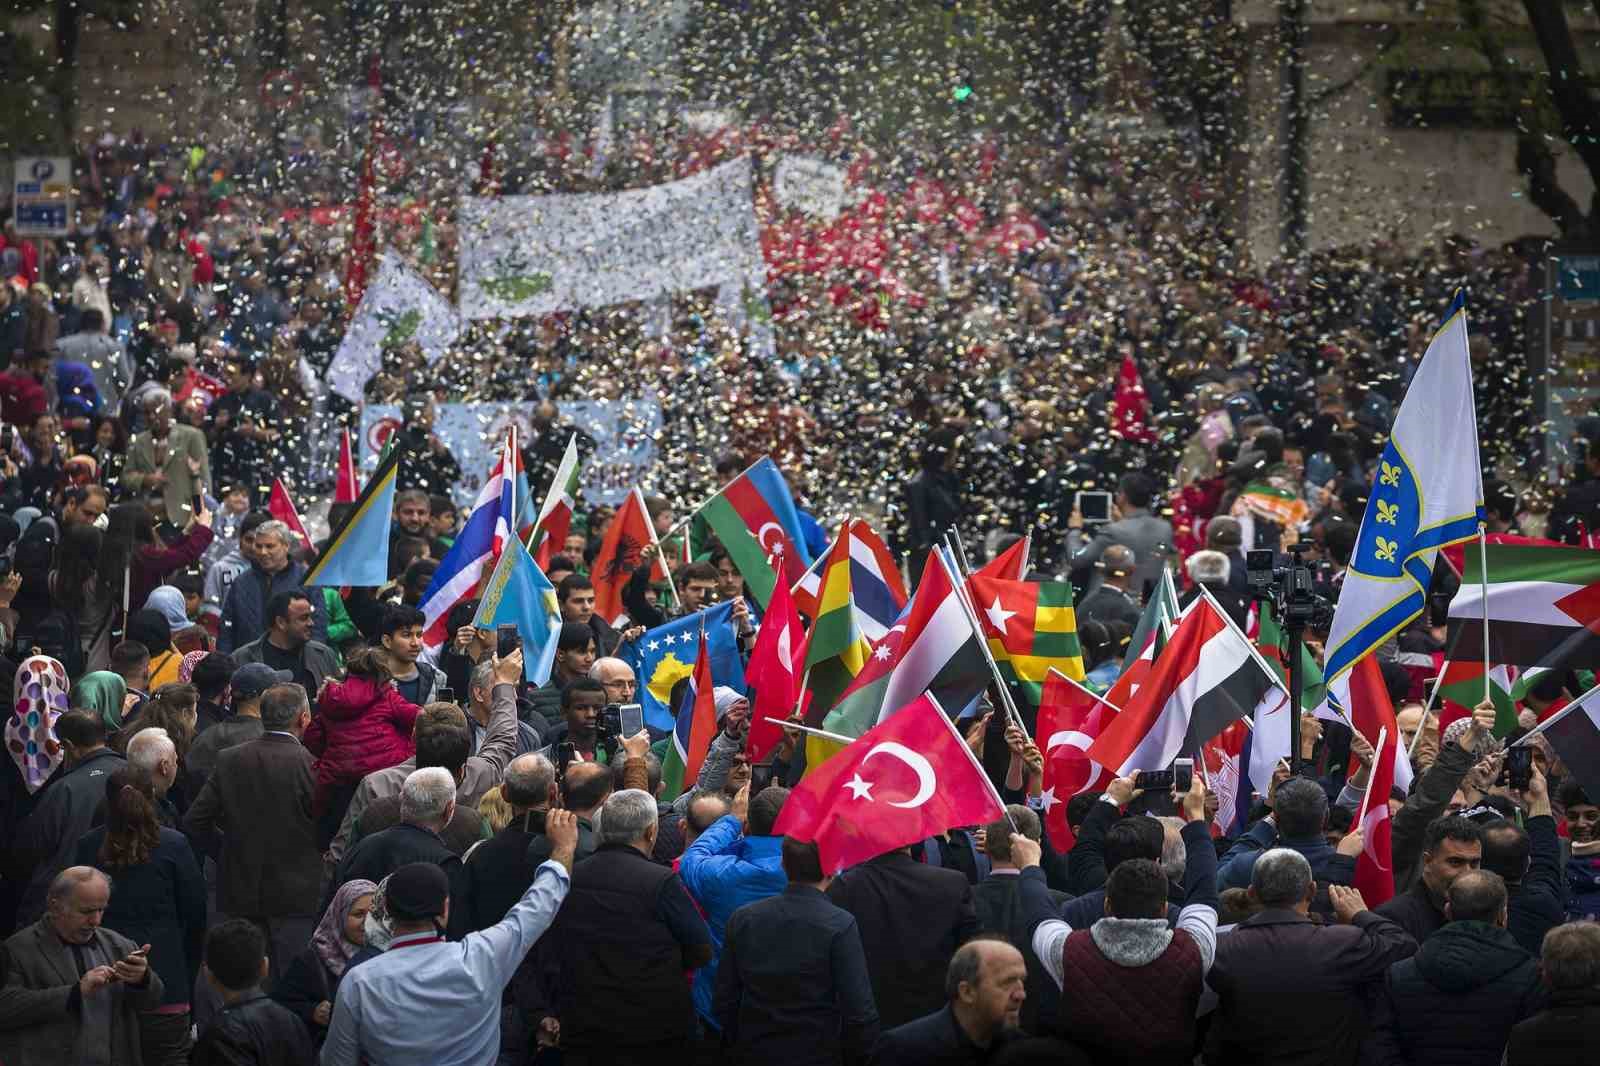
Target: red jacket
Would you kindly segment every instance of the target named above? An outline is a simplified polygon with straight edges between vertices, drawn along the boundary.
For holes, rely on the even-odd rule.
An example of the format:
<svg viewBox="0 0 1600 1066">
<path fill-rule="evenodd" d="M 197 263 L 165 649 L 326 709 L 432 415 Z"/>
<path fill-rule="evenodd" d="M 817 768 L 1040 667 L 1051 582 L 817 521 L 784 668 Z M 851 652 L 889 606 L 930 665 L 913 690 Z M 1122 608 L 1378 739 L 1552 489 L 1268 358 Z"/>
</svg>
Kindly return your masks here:
<svg viewBox="0 0 1600 1066">
<path fill-rule="evenodd" d="M 420 708 L 404 699 L 390 683 L 379 686 L 367 678 L 353 675 L 342 681 L 329 682 L 317 702 L 317 711 L 305 733 L 302 743 L 317 758 L 314 769 L 319 787 L 357 783 L 366 774 L 398 764 L 414 755 L 413 727 Z"/>
</svg>

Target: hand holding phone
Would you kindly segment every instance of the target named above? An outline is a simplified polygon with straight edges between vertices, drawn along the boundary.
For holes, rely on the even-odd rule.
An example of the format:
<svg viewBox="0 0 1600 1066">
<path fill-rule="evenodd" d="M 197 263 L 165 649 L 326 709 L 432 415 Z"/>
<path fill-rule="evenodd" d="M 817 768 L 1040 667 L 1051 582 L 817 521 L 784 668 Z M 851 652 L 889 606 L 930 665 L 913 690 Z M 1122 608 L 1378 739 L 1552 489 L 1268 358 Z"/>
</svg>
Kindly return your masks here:
<svg viewBox="0 0 1600 1066">
<path fill-rule="evenodd" d="M 497 655 L 503 659 L 521 647 L 521 639 L 517 627 L 513 624 L 502 624 L 497 626 Z"/>
</svg>

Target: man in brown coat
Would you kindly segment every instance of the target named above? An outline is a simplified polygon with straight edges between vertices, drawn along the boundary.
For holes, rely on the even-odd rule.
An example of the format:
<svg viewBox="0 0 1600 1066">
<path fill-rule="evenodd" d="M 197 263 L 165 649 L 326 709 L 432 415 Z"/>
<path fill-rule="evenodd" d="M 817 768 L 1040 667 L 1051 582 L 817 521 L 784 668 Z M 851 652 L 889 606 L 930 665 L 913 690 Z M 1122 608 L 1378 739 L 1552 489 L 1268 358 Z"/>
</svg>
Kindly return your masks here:
<svg viewBox="0 0 1600 1066">
<path fill-rule="evenodd" d="M 63 1062 L 93 1066 L 137 1066 L 141 1063 L 139 1013 L 159 1006 L 164 986 L 148 962 L 149 945 L 139 945 L 99 925 L 110 897 L 111 883 L 105 874 L 92 867 L 70 867 L 57 876 L 49 887 L 46 916 L 6 940 L 10 971 L 0 992 L 0 1060 L 11 1066 L 54 1066 Z"/>
<path fill-rule="evenodd" d="M 268 942 L 271 973 L 280 974 L 309 940 L 318 911 L 322 865 L 312 810 L 314 785 L 313 758 L 299 740 L 311 717 L 305 692 L 299 684 L 278 684 L 266 690 L 260 701 L 263 736 L 219 753 L 215 769 L 185 817 L 185 830 L 218 864 L 218 909 L 228 917 L 248 918 L 262 928 Z"/>
</svg>

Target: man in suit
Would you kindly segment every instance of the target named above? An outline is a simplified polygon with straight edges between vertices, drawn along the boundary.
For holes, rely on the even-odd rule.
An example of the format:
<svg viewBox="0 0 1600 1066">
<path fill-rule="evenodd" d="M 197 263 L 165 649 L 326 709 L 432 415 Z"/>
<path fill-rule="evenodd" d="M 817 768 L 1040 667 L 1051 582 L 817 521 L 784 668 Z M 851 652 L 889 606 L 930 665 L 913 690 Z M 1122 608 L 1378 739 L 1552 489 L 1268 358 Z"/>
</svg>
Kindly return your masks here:
<svg viewBox="0 0 1600 1066">
<path fill-rule="evenodd" d="M 129 493 L 161 491 L 167 520 L 180 530 L 189 522 L 192 498 L 205 492 L 210 482 L 210 467 L 205 435 L 200 429 L 173 422 L 173 396 L 165 389 L 156 388 L 147 392 L 141 399 L 147 429 L 133 438 L 128 450 L 128 459 L 121 478 L 123 489 Z"/>
<path fill-rule="evenodd" d="M 219 753 L 214 771 L 186 815 L 184 827 L 191 839 L 218 863 L 218 909 L 227 916 L 249 918 L 262 928 L 267 938 L 272 973 L 282 973 L 292 957 L 305 947 L 313 930 L 318 907 L 322 865 L 312 807 L 314 787 L 313 758 L 300 739 L 311 718 L 304 689 L 293 683 L 274 685 L 261 696 L 262 737 Z"/>
<path fill-rule="evenodd" d="M 1069 517 L 1068 550 L 1071 569 L 1076 570 L 1091 567 L 1112 544 L 1119 544 L 1133 550 L 1136 564 L 1131 587 L 1136 597 L 1140 596 L 1159 579 L 1161 571 L 1173 549 L 1173 532 L 1170 522 L 1150 514 L 1149 509 L 1156 492 L 1155 482 L 1147 475 L 1135 471 L 1121 478 L 1113 509 L 1114 521 L 1107 524 L 1086 543 L 1083 536 L 1084 518 L 1075 508 Z M 1095 572 L 1089 579 L 1089 591 L 1093 592 L 1102 583 L 1103 575 Z"/>
<path fill-rule="evenodd" d="M 1017 1038 L 1020 1009 L 1024 999 L 1026 970 L 1021 951 L 1001 939 L 979 938 L 963 945 L 952 958 L 943 981 L 944 1007 L 884 1033 L 876 1051 L 876 1066 L 950 1066 L 988 1062 L 1001 1047 Z"/>
<path fill-rule="evenodd" d="M 71 867 L 61 872 L 50 884 L 46 916 L 6 940 L 10 969 L 0 993 L 0 1059 L 12 1066 L 52 1066 L 59 1063 L 100 1063 L 109 1066 L 138 1066 L 141 1062 L 139 1012 L 160 1006 L 164 986 L 148 962 L 149 945 L 140 946 L 100 925 L 112 891 L 109 877 L 93 867 Z"/>
<path fill-rule="evenodd" d="M 900 1025 L 940 1009 L 945 1002 L 945 970 L 956 948 L 980 930 L 971 886 L 963 873 L 914 861 L 908 847 L 887 852 L 841 873 L 827 888 L 827 897 L 855 917 L 862 936 L 872 988 L 882 1024 L 886 1027 Z"/>
<path fill-rule="evenodd" d="M 722 1027 L 722 1046 L 736 1056 L 734 1062 L 778 1066 L 834 1062 L 849 1066 L 866 1063 L 879 1033 L 878 1017 L 856 921 L 849 913 L 831 904 L 823 894 L 832 879 L 824 874 L 816 844 L 783 837 L 780 858 L 788 883 L 782 893 L 741 907 L 728 919 L 717 978 L 714 1011 Z"/>
<path fill-rule="evenodd" d="M 981 930 L 1003 936 L 1019 947 L 1030 943 L 1031 924 L 1023 913 L 1019 898 L 1020 868 L 1012 853 L 1010 836 L 1014 829 L 1034 842 L 1041 840 L 1042 828 L 1038 814 L 1026 805 L 1012 804 L 1007 807 L 1007 817 L 991 823 L 985 828 L 984 850 L 990 861 L 990 875 L 974 887 L 975 904 Z M 1024 950 L 1027 969 L 1026 998 L 1022 1006 L 1021 1027 L 1030 1034 L 1051 1031 L 1059 996 L 1046 970 L 1034 954 Z M 1064 892 L 1047 890 L 1057 913 L 1072 898 Z"/>
<path fill-rule="evenodd" d="M 1120 544 L 1113 544 L 1106 547 L 1095 565 L 1095 575 L 1101 581 L 1078 605 L 1076 613 L 1079 620 L 1094 620 L 1108 626 L 1120 625 L 1124 631 L 1131 632 L 1137 627 L 1141 615 L 1140 600 L 1133 586 L 1136 564 L 1133 550 Z"/>
</svg>

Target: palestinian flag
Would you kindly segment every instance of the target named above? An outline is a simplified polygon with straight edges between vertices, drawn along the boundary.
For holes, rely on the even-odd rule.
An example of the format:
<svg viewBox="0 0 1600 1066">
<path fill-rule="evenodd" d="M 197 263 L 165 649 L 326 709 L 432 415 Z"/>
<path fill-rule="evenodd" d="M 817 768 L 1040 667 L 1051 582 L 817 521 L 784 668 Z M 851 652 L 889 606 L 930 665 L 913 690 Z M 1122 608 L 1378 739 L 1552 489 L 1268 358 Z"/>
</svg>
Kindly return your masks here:
<svg viewBox="0 0 1600 1066">
<path fill-rule="evenodd" d="M 1085 673 L 1077 634 L 1071 584 L 1066 582 L 1032 582 L 1004 580 L 974 575 L 969 580 L 973 604 L 994 659 L 1007 683 L 1023 694 L 1031 707 L 1038 708 L 1045 679 L 1052 668 L 1074 681 L 1083 681 Z"/>
<path fill-rule="evenodd" d="M 1473 707 L 1483 700 L 1484 692 L 1484 670 L 1482 660 L 1459 662 L 1448 661 L 1445 670 L 1439 681 L 1440 733 L 1457 719 L 1471 716 Z M 1514 694 L 1518 677 L 1515 668 L 1493 664 L 1489 674 L 1489 694 L 1496 711 L 1495 736 L 1503 738 L 1518 727 L 1517 703 Z"/>
<path fill-rule="evenodd" d="M 1589 691 L 1540 726 L 1557 755 L 1590 797 L 1600 796 L 1600 687 Z"/>
<path fill-rule="evenodd" d="M 1296 528 L 1305 521 L 1309 513 L 1308 505 L 1289 489 L 1282 488 L 1266 480 L 1247 483 L 1238 499 L 1251 513 L 1274 522 L 1286 528 Z"/>
<path fill-rule="evenodd" d="M 1600 662 L 1600 551 L 1574 547 L 1491 543 L 1487 547 L 1489 661 L 1519 667 L 1555 668 Z M 1448 659 L 1481 662 L 1484 658 L 1484 587 L 1481 580 L 1482 550 L 1476 542 L 1465 545 L 1461 586 L 1449 606 Z"/>
<path fill-rule="evenodd" d="M 769 457 L 761 458 L 703 506 L 692 524 L 689 553 L 696 558 L 708 534 L 714 535 L 726 549 L 761 608 L 768 606 L 774 585 L 780 578 L 792 588 L 804 575 L 811 560 L 804 549 L 797 511 L 782 475 Z"/>
<path fill-rule="evenodd" d="M 855 738 L 929 691 L 951 713 L 964 706 L 986 688 L 992 676 L 947 567 L 930 558 L 906 616 L 873 649 L 869 659 L 822 723 L 825 730 Z"/>
</svg>

